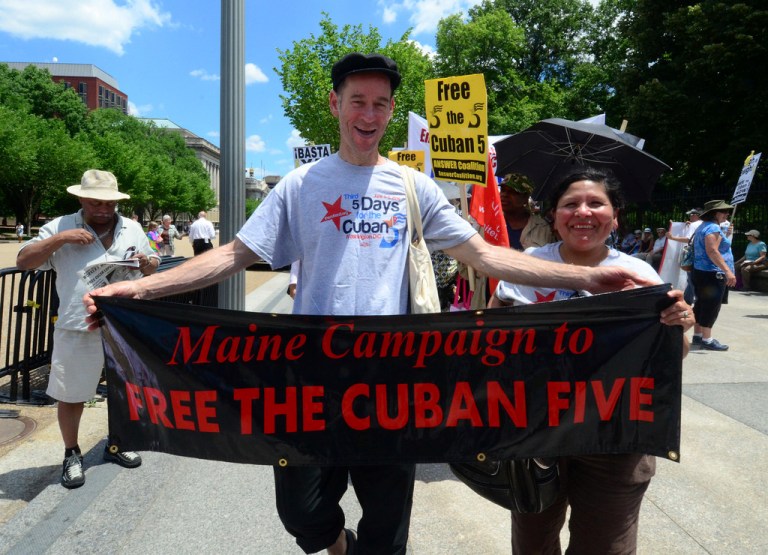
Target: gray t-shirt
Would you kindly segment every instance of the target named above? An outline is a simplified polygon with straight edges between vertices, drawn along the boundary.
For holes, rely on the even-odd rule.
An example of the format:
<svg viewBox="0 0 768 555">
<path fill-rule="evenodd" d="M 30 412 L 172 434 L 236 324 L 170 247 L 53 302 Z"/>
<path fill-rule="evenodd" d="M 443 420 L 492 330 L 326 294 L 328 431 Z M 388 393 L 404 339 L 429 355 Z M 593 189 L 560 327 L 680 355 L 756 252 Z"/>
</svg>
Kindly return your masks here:
<svg viewBox="0 0 768 555">
<path fill-rule="evenodd" d="M 239 239 L 274 268 L 286 266 L 297 260 L 302 261 L 293 313 L 328 315 L 387 315 L 408 313 L 408 303 L 406 205 L 404 184 L 399 165 L 391 161 L 375 166 L 358 166 L 347 163 L 336 154 L 318 161 L 301 166 L 284 177 L 237 234 Z M 469 223 L 460 217 L 436 184 L 424 174 L 413 172 L 426 241 L 430 250 L 441 250 L 462 244 L 476 233 Z"/>
</svg>

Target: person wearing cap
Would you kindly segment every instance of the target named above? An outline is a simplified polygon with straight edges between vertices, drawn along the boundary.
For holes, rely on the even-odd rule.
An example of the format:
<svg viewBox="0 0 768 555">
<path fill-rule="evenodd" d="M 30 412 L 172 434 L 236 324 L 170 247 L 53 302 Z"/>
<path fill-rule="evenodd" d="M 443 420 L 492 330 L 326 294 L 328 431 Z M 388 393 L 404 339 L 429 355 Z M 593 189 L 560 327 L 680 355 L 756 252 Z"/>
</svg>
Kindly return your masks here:
<svg viewBox="0 0 768 555">
<path fill-rule="evenodd" d="M 56 289 L 60 302 L 58 318 L 55 324 L 51 365 L 47 394 L 58 401 L 57 416 L 65 450 L 61 482 L 67 488 L 79 487 L 85 482 L 78 436 L 80 421 L 85 402 L 94 397 L 104 365 L 104 356 L 100 333 L 88 333 L 82 297 L 92 286 L 87 283 L 82 271 L 93 263 L 136 259 L 136 267 L 117 266 L 104 279 L 118 281 L 137 278 L 154 273 L 161 259 L 153 253 L 143 230 L 139 224 L 116 213 L 117 202 L 131 198 L 127 194 L 119 192 L 116 178 L 111 172 L 89 169 L 83 174 L 80 184 L 69 186 L 67 191 L 79 198 L 81 209 L 76 213 L 59 217 L 41 227 L 38 235 L 21 246 L 16 262 L 18 268 L 24 270 L 56 270 Z M 141 465 L 141 456 L 132 452 L 110 453 L 108 441 L 104 454 L 105 459 L 130 468 Z"/>
<path fill-rule="evenodd" d="M 722 229 L 720 224 L 727 219 L 733 207 L 722 200 L 714 200 L 706 202 L 700 216 L 702 223 L 693 236 L 694 262 L 690 275 L 696 298 L 693 310 L 696 318 L 692 343 L 706 350 L 725 351 L 730 348 L 712 337 L 712 329 L 720 311 L 726 288 L 736 286 L 736 277 L 734 271 L 734 260 L 731 248 L 731 240 Z"/>
<path fill-rule="evenodd" d="M 521 251 L 531 247 L 541 247 L 556 240 L 550 224 L 541 216 L 532 212 L 530 196 L 533 192 L 533 188 L 528 178 L 519 174 L 507 174 L 500 182 L 500 201 L 502 212 L 504 216 L 511 248 Z"/>
<path fill-rule="evenodd" d="M 339 123 L 340 141 L 337 153 L 295 169 L 284 176 L 231 241 L 154 277 L 99 288 L 83 298 L 92 329 L 99 325 L 94 295 L 115 295 L 133 298 L 155 298 L 209 286 L 262 259 L 275 268 L 289 265 L 298 259 L 301 263 L 293 307 L 294 314 L 335 315 L 406 315 L 409 304 L 407 260 L 409 240 L 406 219 L 405 170 L 379 153 L 379 144 L 395 111 L 394 93 L 401 80 L 396 61 L 380 54 L 351 53 L 336 61 L 331 71 L 330 111 Z M 326 549 L 333 555 L 350 552 L 400 554 L 406 553 L 416 465 L 406 463 L 394 465 L 311 467 L 274 467 L 277 512 L 284 526 L 305 553 L 314 553 Z M 437 184 L 423 173 L 411 172 L 423 223 L 423 235 L 431 251 L 439 250 L 489 276 L 529 284 L 537 283 L 597 291 L 617 290 L 633 284 L 651 285 L 650 281 L 627 269 L 612 267 L 579 268 L 538 260 L 512 249 L 487 244 L 456 211 Z M 356 534 L 347 528 L 340 501 L 351 482 L 364 512 Z M 661 313 L 661 318 L 675 318 L 686 308 L 680 297 Z"/>
<path fill-rule="evenodd" d="M 639 246 L 637 252 L 633 256 L 642 260 L 646 260 L 649 255 L 652 251 L 654 242 L 653 235 L 651 228 L 647 227 L 642 230 L 642 233 L 639 239 Z"/>
<path fill-rule="evenodd" d="M 749 242 L 746 248 L 744 256 L 735 263 L 736 270 L 740 272 L 742 280 L 742 286 L 744 290 L 750 290 L 752 274 L 765 270 L 768 266 L 766 263 L 766 254 L 767 248 L 765 242 L 759 240 L 760 232 L 754 228 L 744 233 Z"/>
</svg>

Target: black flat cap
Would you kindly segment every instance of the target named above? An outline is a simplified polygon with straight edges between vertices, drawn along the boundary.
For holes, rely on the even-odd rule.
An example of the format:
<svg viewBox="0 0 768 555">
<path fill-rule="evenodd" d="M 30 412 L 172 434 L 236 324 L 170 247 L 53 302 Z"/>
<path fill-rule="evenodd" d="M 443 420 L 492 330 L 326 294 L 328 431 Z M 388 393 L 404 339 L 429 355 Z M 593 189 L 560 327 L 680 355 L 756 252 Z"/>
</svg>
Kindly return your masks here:
<svg viewBox="0 0 768 555">
<path fill-rule="evenodd" d="M 334 90 L 336 90 L 346 77 L 352 74 L 366 72 L 378 72 L 386 74 L 390 79 L 392 90 L 393 91 L 399 86 L 401 79 L 396 62 L 388 57 L 378 54 L 370 54 L 366 55 L 358 53 L 352 53 L 345 56 L 333 65 L 331 74 Z"/>
</svg>

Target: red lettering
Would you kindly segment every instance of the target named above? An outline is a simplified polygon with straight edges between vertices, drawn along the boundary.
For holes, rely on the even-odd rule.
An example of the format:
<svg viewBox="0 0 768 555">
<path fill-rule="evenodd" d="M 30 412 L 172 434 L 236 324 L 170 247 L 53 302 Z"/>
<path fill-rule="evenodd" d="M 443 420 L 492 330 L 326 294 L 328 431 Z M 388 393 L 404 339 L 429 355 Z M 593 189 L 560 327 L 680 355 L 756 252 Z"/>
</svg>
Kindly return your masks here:
<svg viewBox="0 0 768 555">
<path fill-rule="evenodd" d="M 592 387 L 601 420 L 605 421 L 610 420 L 617 404 L 623 387 L 625 382 L 625 378 L 618 378 L 613 385 L 608 399 L 606 400 L 603 383 L 599 381 L 592 381 Z"/>
<path fill-rule="evenodd" d="M 241 434 L 245 435 L 253 433 L 252 421 L 253 415 L 252 409 L 253 407 L 252 402 L 260 398 L 260 388 L 240 388 L 234 390 L 234 398 L 236 401 L 240 401 L 240 418 Z"/>
<path fill-rule="evenodd" d="M 185 364 L 189 362 L 195 352 L 200 348 L 199 356 L 193 364 L 210 363 L 209 354 L 215 330 L 220 326 L 208 326 L 193 347 L 190 332 L 190 327 L 179 327 L 179 334 L 172 358 L 167 364 L 170 365 L 177 365 L 176 358 L 180 345 L 182 349 L 182 359 Z"/>
<path fill-rule="evenodd" d="M 354 403 L 357 397 L 370 397 L 370 386 L 367 384 L 355 384 L 348 388 L 345 392 L 342 399 L 342 416 L 351 429 L 360 431 L 370 429 L 370 416 L 358 417 L 354 411 Z"/>
<path fill-rule="evenodd" d="M 264 433 L 269 434 L 275 433 L 276 428 L 275 421 L 275 417 L 282 414 L 286 419 L 285 432 L 296 432 L 298 427 L 297 406 L 297 387 L 287 387 L 285 390 L 285 402 L 281 403 L 276 400 L 275 388 L 264 388 Z"/>
<path fill-rule="evenodd" d="M 216 355 L 216 362 L 220 364 L 233 363 L 237 362 L 239 358 L 240 337 L 225 337 L 221 342 L 218 347 Z"/>
<path fill-rule="evenodd" d="M 583 423 L 585 418 L 586 402 L 586 390 L 587 392 L 586 382 L 582 381 L 575 382 L 574 423 Z"/>
<path fill-rule="evenodd" d="M 488 427 L 500 427 L 500 406 L 503 406 L 505 412 L 512 420 L 516 427 L 527 427 L 527 417 L 525 391 L 525 382 L 521 380 L 516 380 L 513 385 L 513 392 L 515 401 L 514 405 L 508 397 L 502 386 L 496 381 L 488 382 L 487 387 L 488 413 Z"/>
<path fill-rule="evenodd" d="M 590 349 L 593 343 L 594 337 L 594 332 L 588 328 L 579 328 L 572 333 L 569 339 L 569 349 L 572 354 L 582 354 Z M 582 346 L 578 346 L 580 342 Z"/>
<path fill-rule="evenodd" d="M 210 432 L 214 433 L 219 432 L 219 425 L 214 422 L 210 422 L 210 419 L 215 418 L 216 414 L 216 408 L 207 405 L 207 403 L 215 403 L 217 399 L 217 393 L 214 389 L 207 391 L 199 391 L 195 392 L 195 404 L 198 420 L 198 427 L 200 432 Z"/>
<path fill-rule="evenodd" d="M 131 421 L 139 420 L 139 416 L 138 412 L 143 406 L 142 399 L 139 386 L 126 382 L 126 389 L 129 412 L 129 417 Z"/>
<path fill-rule="evenodd" d="M 514 332 L 514 337 L 510 353 L 516 354 L 521 352 L 521 345 L 525 339 L 525 345 L 522 351 L 526 354 L 532 354 L 536 352 L 535 339 L 535 330 L 533 329 L 522 330 L 516 329 Z"/>
<path fill-rule="evenodd" d="M 440 398 L 440 391 L 436 384 L 428 383 L 416 383 L 414 386 L 414 398 L 413 403 L 414 413 L 414 424 L 416 428 L 435 428 L 441 424 L 443 417 L 443 411 L 438 402 Z"/>
<path fill-rule="evenodd" d="M 630 379 L 630 420 L 635 420 L 649 422 L 654 422 L 654 415 L 653 411 L 641 410 L 641 405 L 652 406 L 652 393 L 643 393 L 641 389 L 654 390 L 655 386 L 654 379 L 649 377 L 636 377 Z"/>
<path fill-rule="evenodd" d="M 467 339 L 467 332 L 463 330 L 454 330 L 449 332 L 444 342 L 445 346 L 444 351 L 447 356 L 461 356 L 467 353 L 466 343 Z"/>
<path fill-rule="evenodd" d="M 425 332 L 421 334 L 421 340 L 419 343 L 419 347 L 416 362 L 413 367 L 416 368 L 425 368 L 424 358 L 432 356 L 439 351 L 442 341 L 442 333 L 435 331 L 433 332 Z"/>
<path fill-rule="evenodd" d="M 378 422 L 383 429 L 392 430 L 402 429 L 407 425 L 408 419 L 408 407 L 409 403 L 408 396 L 408 384 L 397 384 L 397 403 L 396 414 L 393 418 L 389 416 L 387 409 L 390 404 L 388 400 L 386 386 L 382 384 L 378 384 L 375 389 L 376 396 L 377 418 Z"/>
<path fill-rule="evenodd" d="M 182 404 L 182 402 L 190 402 L 190 392 L 186 391 L 180 391 L 172 390 L 170 391 L 171 405 L 174 419 L 177 429 L 188 430 L 195 431 L 195 423 L 191 420 L 186 420 L 186 417 L 191 416 L 191 407 Z"/>
<path fill-rule="evenodd" d="M 162 425 L 170 429 L 174 428 L 173 424 L 169 420 L 166 415 L 167 405 L 166 398 L 160 390 L 154 388 L 144 387 L 143 390 L 145 399 L 147 404 L 147 408 L 150 419 L 153 424 L 158 424 L 158 419 L 161 421 Z"/>
<path fill-rule="evenodd" d="M 451 402 L 446 420 L 446 427 L 455 427 L 460 419 L 470 421 L 473 427 L 479 427 L 483 425 L 472 391 L 468 383 L 464 382 L 457 382 Z"/>
<path fill-rule="evenodd" d="M 373 358 L 376 354 L 376 332 L 364 332 L 359 335 L 355 342 L 353 353 L 354 358 Z"/>
<path fill-rule="evenodd" d="M 286 345 L 285 354 L 286 359 L 293 361 L 300 359 L 303 355 L 302 349 L 306 343 L 307 339 L 307 336 L 303 334 L 292 336 Z"/>
<path fill-rule="evenodd" d="M 333 336 L 338 329 L 345 328 L 350 332 L 354 331 L 354 326 L 351 324 L 336 324 L 328 327 L 328 328 L 324 333 L 322 343 L 322 350 L 324 355 L 330 359 L 340 359 L 348 355 L 348 350 L 336 354 L 333 349 Z"/>
<path fill-rule="evenodd" d="M 314 400 L 324 395 L 324 386 L 307 386 L 302 388 L 303 425 L 303 431 L 320 431 L 325 430 L 325 420 L 321 418 L 315 420 L 314 416 L 320 414 L 323 408 L 323 402 Z"/>
<path fill-rule="evenodd" d="M 570 382 L 548 382 L 547 387 L 549 426 L 554 427 L 560 425 L 560 412 L 568 409 L 570 405 L 569 399 L 561 397 L 561 394 L 566 394 L 570 392 Z"/>
</svg>

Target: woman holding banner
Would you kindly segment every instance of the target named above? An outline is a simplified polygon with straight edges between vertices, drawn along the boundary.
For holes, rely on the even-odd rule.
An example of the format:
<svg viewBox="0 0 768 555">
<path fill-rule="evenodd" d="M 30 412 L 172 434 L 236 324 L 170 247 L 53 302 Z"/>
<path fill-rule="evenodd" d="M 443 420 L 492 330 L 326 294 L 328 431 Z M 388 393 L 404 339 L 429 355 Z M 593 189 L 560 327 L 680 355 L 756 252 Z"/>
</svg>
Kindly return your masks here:
<svg viewBox="0 0 768 555">
<path fill-rule="evenodd" d="M 640 505 L 655 470 L 655 457 L 642 454 L 617 454 L 563 457 L 559 459 L 561 478 L 561 491 L 554 504 L 540 513 L 512 513 L 512 553 L 560 553 L 560 531 L 565 521 L 567 507 L 571 508 L 569 553 L 635 553 Z M 624 204 L 618 180 L 601 170 L 586 168 L 569 176 L 556 187 L 550 200 L 554 218 L 554 227 L 562 241 L 525 251 L 536 257 L 561 263 L 585 266 L 622 266 L 630 269 L 647 279 L 663 283 L 657 273 L 645 262 L 606 246 L 605 241 L 617 224 L 618 213 Z M 563 300 L 588 294 L 582 291 L 518 285 L 501 281 L 488 307 L 529 304 L 545 300 Z M 660 320 L 667 325 L 681 325 L 687 331 L 694 323 L 691 309 L 682 299 L 683 291 L 672 291 L 680 310 Z M 685 354 L 688 349 L 687 339 L 683 336 Z"/>
</svg>

